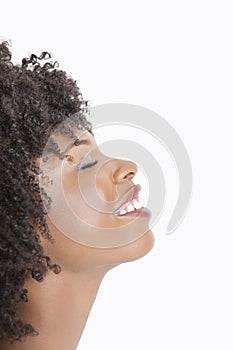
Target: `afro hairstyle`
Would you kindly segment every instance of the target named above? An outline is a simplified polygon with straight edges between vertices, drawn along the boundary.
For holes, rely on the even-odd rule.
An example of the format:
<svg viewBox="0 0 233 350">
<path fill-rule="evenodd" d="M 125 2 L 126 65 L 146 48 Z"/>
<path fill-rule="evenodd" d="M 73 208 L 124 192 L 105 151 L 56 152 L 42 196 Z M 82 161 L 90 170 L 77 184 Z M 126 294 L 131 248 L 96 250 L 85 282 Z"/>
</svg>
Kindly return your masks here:
<svg viewBox="0 0 233 350">
<path fill-rule="evenodd" d="M 40 333 L 30 324 L 26 324 L 16 316 L 15 303 L 28 302 L 27 291 L 24 287 L 26 273 L 30 274 L 32 278 L 41 283 L 50 268 L 55 274 L 62 273 L 61 266 L 52 262 L 50 257 L 44 255 L 44 251 L 41 242 L 41 237 L 50 241 L 51 245 L 55 242 L 49 231 L 45 218 L 46 210 L 42 200 L 38 177 L 41 171 L 35 162 L 35 157 L 41 157 L 45 146 L 55 128 L 70 117 L 74 116 L 75 123 L 71 127 L 68 122 L 61 132 L 74 138 L 74 126 L 78 129 L 87 130 L 93 135 L 91 123 L 87 121 L 85 114 L 88 110 L 89 101 L 84 100 L 75 80 L 62 70 L 57 70 L 58 62 L 47 62 L 42 65 L 39 60 L 46 60 L 52 57 L 49 52 L 43 51 L 39 57 L 32 53 L 29 58 L 23 58 L 21 64 L 12 64 L 12 52 L 8 49 L 12 42 L 0 41 L 0 144 L 1 150 L 0 173 L 0 341 L 11 344 L 20 341 L 30 335 L 35 337 Z M 65 156 L 54 141 L 50 150 L 62 160 Z M 46 197 L 46 191 L 42 194 Z"/>
</svg>

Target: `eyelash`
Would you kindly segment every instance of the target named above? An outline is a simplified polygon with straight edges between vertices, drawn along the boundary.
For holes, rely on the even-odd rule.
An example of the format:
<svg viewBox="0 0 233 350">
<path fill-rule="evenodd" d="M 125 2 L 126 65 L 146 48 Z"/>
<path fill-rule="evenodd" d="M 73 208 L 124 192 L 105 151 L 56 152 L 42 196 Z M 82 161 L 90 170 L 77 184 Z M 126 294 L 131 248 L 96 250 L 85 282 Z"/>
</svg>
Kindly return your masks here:
<svg viewBox="0 0 233 350">
<path fill-rule="evenodd" d="M 98 163 L 98 160 L 94 160 L 96 161 L 86 164 L 84 164 L 83 166 L 79 166 L 78 165 L 77 170 L 86 170 L 84 169 L 89 168 L 93 166 Z"/>
</svg>

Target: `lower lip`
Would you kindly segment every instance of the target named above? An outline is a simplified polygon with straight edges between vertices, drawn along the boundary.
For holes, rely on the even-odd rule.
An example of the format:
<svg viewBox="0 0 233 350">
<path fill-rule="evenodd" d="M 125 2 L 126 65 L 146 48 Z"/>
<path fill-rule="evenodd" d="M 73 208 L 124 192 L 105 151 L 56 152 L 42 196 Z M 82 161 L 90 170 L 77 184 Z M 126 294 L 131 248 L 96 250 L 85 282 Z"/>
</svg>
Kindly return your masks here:
<svg viewBox="0 0 233 350">
<path fill-rule="evenodd" d="M 126 214 L 118 215 L 114 215 L 117 217 L 143 217 L 147 218 L 151 217 L 151 213 L 149 209 L 144 207 L 142 207 L 142 208 L 134 210 L 135 211 L 124 213 Z"/>
</svg>

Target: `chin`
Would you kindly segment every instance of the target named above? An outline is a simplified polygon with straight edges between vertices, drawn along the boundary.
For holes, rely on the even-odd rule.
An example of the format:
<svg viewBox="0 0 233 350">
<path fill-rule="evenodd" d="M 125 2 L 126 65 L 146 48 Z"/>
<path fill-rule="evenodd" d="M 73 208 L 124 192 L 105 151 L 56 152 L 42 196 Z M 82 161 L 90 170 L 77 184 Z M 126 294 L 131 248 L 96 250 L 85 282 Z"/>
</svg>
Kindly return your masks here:
<svg viewBox="0 0 233 350">
<path fill-rule="evenodd" d="M 136 260 L 141 258 L 148 254 L 152 249 L 154 245 L 155 241 L 155 239 L 153 234 L 149 229 L 142 237 L 126 246 L 123 248 L 127 249 L 127 254 L 125 257 L 124 262 L 128 262 Z"/>
</svg>

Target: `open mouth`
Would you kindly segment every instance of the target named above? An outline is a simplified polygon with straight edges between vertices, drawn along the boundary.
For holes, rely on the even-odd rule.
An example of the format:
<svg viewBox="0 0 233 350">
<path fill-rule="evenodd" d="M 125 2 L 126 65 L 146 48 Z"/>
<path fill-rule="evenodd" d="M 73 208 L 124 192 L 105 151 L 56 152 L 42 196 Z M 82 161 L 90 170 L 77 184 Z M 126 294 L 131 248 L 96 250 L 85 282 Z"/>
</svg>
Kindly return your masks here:
<svg viewBox="0 0 233 350">
<path fill-rule="evenodd" d="M 140 211 L 142 209 L 142 205 L 140 203 L 138 199 L 135 199 L 131 201 L 123 204 L 119 209 L 114 212 L 116 216 L 117 215 L 122 215 L 129 214 L 135 211 Z"/>
<path fill-rule="evenodd" d="M 151 217 L 151 213 L 149 209 L 144 207 L 139 208 L 141 209 L 135 209 L 131 211 L 127 212 L 127 210 L 125 213 L 121 214 L 116 214 L 115 212 L 115 216 L 120 217 L 147 217 L 145 218 Z"/>
<path fill-rule="evenodd" d="M 114 212 L 115 216 L 120 217 L 124 216 L 124 217 L 128 216 L 133 217 L 143 216 L 144 217 L 150 217 L 151 213 L 148 208 L 143 207 L 140 203 L 139 197 L 139 193 L 141 189 L 141 185 L 136 185 L 134 188 L 133 199 L 132 197 L 131 201 L 129 196 L 127 201 L 126 201 Z"/>
</svg>

